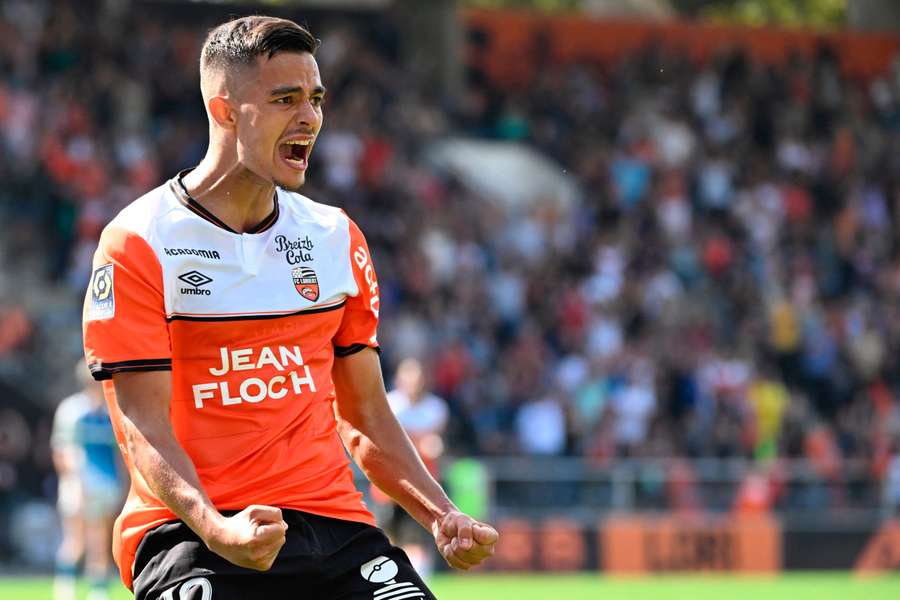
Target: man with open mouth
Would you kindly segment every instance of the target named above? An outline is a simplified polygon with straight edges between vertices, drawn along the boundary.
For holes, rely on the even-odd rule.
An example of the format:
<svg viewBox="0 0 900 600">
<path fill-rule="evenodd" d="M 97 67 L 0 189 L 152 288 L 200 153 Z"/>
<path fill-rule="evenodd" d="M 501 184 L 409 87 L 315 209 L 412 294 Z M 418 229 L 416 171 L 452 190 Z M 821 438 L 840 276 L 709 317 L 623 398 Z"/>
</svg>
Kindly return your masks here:
<svg viewBox="0 0 900 600">
<path fill-rule="evenodd" d="M 433 534 L 438 551 L 454 568 L 469 569 L 493 554 L 498 532 L 460 512 L 428 472 L 388 406 L 382 377 L 376 333 L 380 301 L 377 277 L 363 233 L 344 212 L 296 193 L 305 181 L 310 156 L 322 126 L 324 90 L 315 55 L 319 43 L 308 30 L 288 20 L 252 15 L 227 22 L 210 31 L 200 57 L 201 90 L 209 122 L 209 147 L 202 162 L 130 204 L 103 230 L 84 309 L 85 353 L 94 378 L 102 381 L 116 435 L 132 480 L 129 496 L 115 527 L 114 552 L 124 583 L 141 599 L 229 599 L 301 597 L 311 599 L 434 598 L 405 555 L 383 535 L 354 485 L 345 448 L 369 478 Z M 285 252 L 285 240 L 302 240 L 302 252 Z"/>
</svg>

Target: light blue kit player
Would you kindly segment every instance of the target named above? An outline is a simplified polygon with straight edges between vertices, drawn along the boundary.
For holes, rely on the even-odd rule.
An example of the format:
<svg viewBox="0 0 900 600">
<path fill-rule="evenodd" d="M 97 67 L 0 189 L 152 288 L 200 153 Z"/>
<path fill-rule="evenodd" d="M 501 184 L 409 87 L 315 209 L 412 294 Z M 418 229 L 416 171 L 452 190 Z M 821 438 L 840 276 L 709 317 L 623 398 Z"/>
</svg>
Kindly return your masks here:
<svg viewBox="0 0 900 600">
<path fill-rule="evenodd" d="M 63 545 L 58 556 L 57 578 L 54 592 L 55 600 L 75 600 L 75 576 L 77 564 L 83 557 L 86 576 L 90 583 L 89 600 L 106 600 L 112 563 L 111 546 L 111 531 L 114 519 L 122 505 L 126 481 L 116 441 L 100 384 L 91 380 L 83 361 L 79 361 L 77 374 L 83 389 L 64 400 L 59 406 L 54 423 L 53 447 L 60 483 L 60 511 L 63 522 Z"/>
</svg>

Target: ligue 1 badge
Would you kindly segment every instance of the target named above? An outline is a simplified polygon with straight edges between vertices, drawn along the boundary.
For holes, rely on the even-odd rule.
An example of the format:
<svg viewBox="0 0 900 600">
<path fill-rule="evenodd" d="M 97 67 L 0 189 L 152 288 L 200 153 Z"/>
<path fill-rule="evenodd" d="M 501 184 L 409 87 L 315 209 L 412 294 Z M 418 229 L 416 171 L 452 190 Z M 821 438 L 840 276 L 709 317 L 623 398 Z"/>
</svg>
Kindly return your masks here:
<svg viewBox="0 0 900 600">
<path fill-rule="evenodd" d="M 315 271 L 311 267 L 302 266 L 292 269 L 292 275 L 295 288 L 299 294 L 311 302 L 315 302 L 319 297 L 319 285 Z"/>
<path fill-rule="evenodd" d="M 94 271 L 91 281 L 91 300 L 88 312 L 88 320 L 100 320 L 112 318 L 115 314 L 115 299 L 113 285 L 113 264 L 107 264 L 99 267 Z"/>
</svg>

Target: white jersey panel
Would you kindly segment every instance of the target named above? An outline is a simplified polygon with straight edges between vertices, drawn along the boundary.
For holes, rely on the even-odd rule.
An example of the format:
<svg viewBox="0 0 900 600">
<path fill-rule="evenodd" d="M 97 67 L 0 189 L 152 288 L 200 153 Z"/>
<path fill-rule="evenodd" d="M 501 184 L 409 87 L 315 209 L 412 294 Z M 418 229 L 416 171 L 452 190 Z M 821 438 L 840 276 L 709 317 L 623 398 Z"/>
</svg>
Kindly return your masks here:
<svg viewBox="0 0 900 600">
<path fill-rule="evenodd" d="M 259 233 L 235 233 L 200 217 L 183 202 L 170 182 L 147 194 L 125 209 L 114 221 L 116 225 L 135 232 L 145 239 L 158 257 L 162 269 L 166 318 L 221 318 L 258 315 L 289 314 L 340 304 L 347 296 L 356 296 L 359 291 L 351 269 L 349 220 L 340 209 L 316 203 L 302 195 L 277 189 L 278 212 L 274 224 Z"/>
</svg>

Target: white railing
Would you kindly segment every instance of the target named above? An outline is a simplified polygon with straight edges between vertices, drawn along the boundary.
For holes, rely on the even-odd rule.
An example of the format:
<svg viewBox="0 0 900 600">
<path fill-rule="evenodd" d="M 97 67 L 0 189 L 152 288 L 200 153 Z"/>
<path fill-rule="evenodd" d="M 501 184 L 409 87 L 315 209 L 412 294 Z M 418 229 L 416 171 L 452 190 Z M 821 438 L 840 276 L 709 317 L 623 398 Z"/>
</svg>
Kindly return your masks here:
<svg viewBox="0 0 900 600">
<path fill-rule="evenodd" d="M 754 461 L 739 459 L 623 459 L 600 464 L 581 458 L 517 457 L 483 458 L 492 508 L 497 514 L 539 517 L 564 514 L 570 517 L 594 521 L 600 516 L 617 512 L 663 512 L 688 509 L 714 513 L 724 513 L 736 510 L 741 498 L 748 497 L 748 478 L 764 486 L 760 491 L 770 495 L 772 512 L 797 523 L 818 522 L 825 518 L 836 520 L 876 519 L 885 516 L 897 508 L 889 505 L 883 483 L 874 476 L 870 464 L 860 461 L 845 461 L 836 469 L 825 472 L 806 460 L 783 460 L 766 466 Z"/>
</svg>

